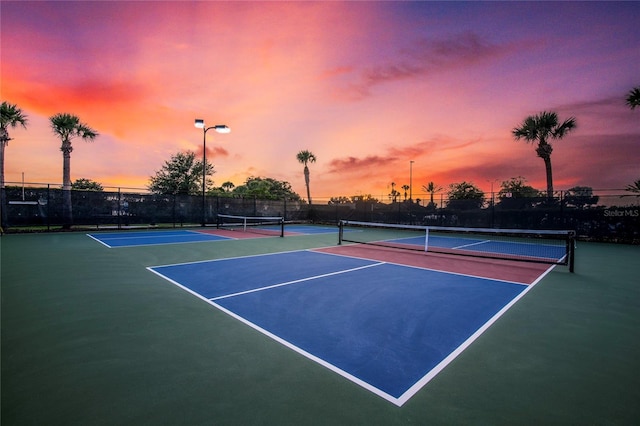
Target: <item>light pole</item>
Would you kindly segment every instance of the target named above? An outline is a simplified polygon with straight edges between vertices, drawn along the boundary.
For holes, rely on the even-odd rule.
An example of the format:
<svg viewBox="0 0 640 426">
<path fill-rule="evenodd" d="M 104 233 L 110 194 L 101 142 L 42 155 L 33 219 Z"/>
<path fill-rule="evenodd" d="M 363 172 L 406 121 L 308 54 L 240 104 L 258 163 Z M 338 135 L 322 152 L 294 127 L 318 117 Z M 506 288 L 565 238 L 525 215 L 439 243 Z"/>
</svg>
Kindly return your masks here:
<svg viewBox="0 0 640 426">
<path fill-rule="evenodd" d="M 487 182 L 490 182 L 491 186 L 491 199 L 490 203 L 491 209 L 491 227 L 493 228 L 495 224 L 495 207 L 494 186 L 494 182 L 496 183 L 500 180 L 498 179 L 495 179 L 491 180 L 487 180 Z"/>
<path fill-rule="evenodd" d="M 410 224 L 413 224 L 412 207 L 413 202 L 412 197 L 412 168 L 414 161 L 410 159 L 410 182 L 409 189 L 410 193 L 409 194 L 409 218 Z"/>
<path fill-rule="evenodd" d="M 230 133 L 230 128 L 225 125 L 218 125 L 206 127 L 205 123 L 203 119 L 195 119 L 194 127 L 203 129 L 203 159 L 202 194 L 202 227 L 206 226 L 206 135 L 207 131 L 212 129 L 219 133 Z"/>
<path fill-rule="evenodd" d="M 409 187 L 410 194 L 409 201 L 412 202 L 412 166 L 414 162 L 413 160 L 410 160 L 410 183 Z"/>
<path fill-rule="evenodd" d="M 499 179 L 495 179 L 491 180 L 485 180 L 490 183 L 491 187 L 491 203 L 493 206 L 494 200 L 494 181 L 495 183 L 499 182 Z"/>
</svg>

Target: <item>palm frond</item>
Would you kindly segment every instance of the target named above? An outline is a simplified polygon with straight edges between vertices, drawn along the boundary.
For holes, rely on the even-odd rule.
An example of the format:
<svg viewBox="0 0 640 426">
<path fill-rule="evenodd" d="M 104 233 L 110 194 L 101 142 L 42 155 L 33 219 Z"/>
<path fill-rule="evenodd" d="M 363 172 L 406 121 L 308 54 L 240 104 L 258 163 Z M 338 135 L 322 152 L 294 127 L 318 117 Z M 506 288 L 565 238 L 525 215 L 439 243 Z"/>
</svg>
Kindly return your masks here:
<svg viewBox="0 0 640 426">
<path fill-rule="evenodd" d="M 15 104 L 11 104 L 5 101 L 4 100 L 0 106 L 0 127 L 5 130 L 9 127 L 15 128 L 19 125 L 25 128 L 28 122 L 27 116 L 23 114 L 22 110 Z"/>
<path fill-rule="evenodd" d="M 634 107 L 640 106 L 640 86 L 632 89 L 628 94 L 626 98 L 626 103 L 632 110 L 636 108 Z"/>
</svg>

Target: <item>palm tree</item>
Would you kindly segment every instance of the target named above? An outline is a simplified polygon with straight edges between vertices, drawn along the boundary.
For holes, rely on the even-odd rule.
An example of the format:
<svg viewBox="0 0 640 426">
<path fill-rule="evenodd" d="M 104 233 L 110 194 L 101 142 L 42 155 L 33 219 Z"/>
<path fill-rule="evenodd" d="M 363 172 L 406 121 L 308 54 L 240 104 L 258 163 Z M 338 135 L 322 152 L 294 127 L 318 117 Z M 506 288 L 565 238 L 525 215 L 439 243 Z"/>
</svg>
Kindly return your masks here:
<svg viewBox="0 0 640 426">
<path fill-rule="evenodd" d="M 406 184 L 401 187 L 405 192 L 404 193 L 404 201 L 408 200 L 407 199 L 407 192 L 410 188 L 409 185 Z"/>
<path fill-rule="evenodd" d="M 553 185 L 551 161 L 552 145 L 547 141 L 550 139 L 561 139 L 570 131 L 576 127 L 576 119 L 572 117 L 559 124 L 558 113 L 545 111 L 537 115 L 527 117 L 520 126 L 513 129 L 512 133 L 516 140 L 525 139 L 526 142 L 537 143 L 536 153 L 545 162 L 547 185 L 547 198 L 550 200 L 553 196 Z"/>
<path fill-rule="evenodd" d="M 221 188 L 226 192 L 230 192 L 235 186 L 231 181 L 227 181 L 223 183 L 222 182 Z"/>
<path fill-rule="evenodd" d="M 87 125 L 81 122 L 77 116 L 66 113 L 60 113 L 50 117 L 50 121 L 53 132 L 61 139 L 61 150 L 63 154 L 63 214 L 64 228 L 70 228 L 72 221 L 71 186 L 70 163 L 71 152 L 73 152 L 72 141 L 76 136 L 86 141 L 93 141 L 99 134 Z"/>
<path fill-rule="evenodd" d="M 305 181 L 307 192 L 308 201 L 310 206 L 312 203 L 310 194 L 310 190 L 309 181 L 310 183 L 308 163 L 313 163 L 317 160 L 314 154 L 307 150 L 302 150 L 297 155 L 297 160 L 302 164 L 304 164 L 304 171 Z"/>
<path fill-rule="evenodd" d="M 396 184 L 395 182 L 391 182 L 391 191 L 389 195 L 392 202 L 394 203 L 397 201 L 397 197 L 400 195 L 400 192 L 395 189 Z"/>
<path fill-rule="evenodd" d="M 640 179 L 638 179 L 632 184 L 626 185 L 628 186 L 624 189 L 627 191 L 633 194 L 635 195 L 624 195 L 620 197 L 634 196 L 639 197 L 640 197 Z"/>
<path fill-rule="evenodd" d="M 627 105 L 633 110 L 635 107 L 640 106 L 640 86 L 633 88 L 628 94 L 626 98 Z"/>
<path fill-rule="evenodd" d="M 442 190 L 442 187 L 441 187 L 437 185 L 433 182 L 429 182 L 427 185 L 423 185 L 422 188 L 424 191 L 430 194 L 430 201 L 429 206 L 434 206 L 435 208 L 434 198 L 434 194 Z"/>
<path fill-rule="evenodd" d="M 27 117 L 23 113 L 21 109 L 17 107 L 17 105 L 3 101 L 0 107 L 0 213 L 0 231 L 6 226 L 7 218 L 6 207 L 5 209 L 4 169 L 5 149 L 10 139 L 8 131 L 9 127 L 14 128 L 20 125 L 25 129 L 28 121 Z"/>
</svg>

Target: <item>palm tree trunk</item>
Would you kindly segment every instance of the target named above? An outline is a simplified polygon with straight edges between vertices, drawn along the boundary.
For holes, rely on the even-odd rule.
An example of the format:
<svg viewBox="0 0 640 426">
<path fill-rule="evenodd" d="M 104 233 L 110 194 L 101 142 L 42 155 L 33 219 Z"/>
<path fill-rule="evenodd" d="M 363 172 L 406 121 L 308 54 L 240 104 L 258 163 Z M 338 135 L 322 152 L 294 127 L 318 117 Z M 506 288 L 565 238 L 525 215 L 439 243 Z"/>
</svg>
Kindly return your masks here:
<svg viewBox="0 0 640 426">
<path fill-rule="evenodd" d="M 0 187 L 4 188 L 4 167 L 5 147 L 5 141 L 1 134 L 0 137 Z"/>
<path fill-rule="evenodd" d="M 538 146 L 536 150 L 537 155 L 542 158 L 545 164 L 547 184 L 547 198 L 550 203 L 553 197 L 553 181 L 552 177 L 551 154 L 554 148 L 543 139 L 541 139 Z"/>
<path fill-rule="evenodd" d="M 5 149 L 6 141 L 4 135 L 5 131 L 0 137 L 0 232 L 6 228 L 7 220 L 8 218 L 6 210 L 6 199 L 5 188 L 4 169 L 4 165 Z"/>
<path fill-rule="evenodd" d="M 307 190 L 307 196 L 309 204 L 310 206 L 312 203 L 310 193 L 310 181 L 309 170 L 307 166 L 305 165 L 304 171 L 306 188 Z"/>
<path fill-rule="evenodd" d="M 548 157 L 543 158 L 545 165 L 546 172 L 547 188 L 547 197 L 548 201 L 552 201 L 554 193 L 553 187 L 552 168 L 551 163 L 551 159 L 548 155 Z"/>
<path fill-rule="evenodd" d="M 64 229 L 70 229 L 73 221 L 72 208 L 71 188 L 70 165 L 71 149 L 63 149 L 63 208 L 62 206 L 63 226 Z"/>
</svg>

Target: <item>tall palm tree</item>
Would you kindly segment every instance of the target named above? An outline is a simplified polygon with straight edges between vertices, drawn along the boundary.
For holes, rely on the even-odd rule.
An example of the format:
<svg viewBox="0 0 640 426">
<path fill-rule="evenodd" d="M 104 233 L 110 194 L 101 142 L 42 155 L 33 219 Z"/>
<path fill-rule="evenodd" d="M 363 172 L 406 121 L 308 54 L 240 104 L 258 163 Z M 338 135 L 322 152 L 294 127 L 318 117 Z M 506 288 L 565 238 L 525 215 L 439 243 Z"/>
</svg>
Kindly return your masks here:
<svg viewBox="0 0 640 426">
<path fill-rule="evenodd" d="M 0 212 L 0 231 L 5 228 L 7 220 L 7 215 L 5 205 L 5 191 L 4 184 L 5 180 L 4 176 L 5 148 L 11 139 L 8 132 L 9 127 L 14 128 L 19 125 L 26 129 L 28 119 L 17 105 L 3 101 L 0 107 Z"/>
<path fill-rule="evenodd" d="M 410 188 L 410 186 L 406 184 L 401 187 L 404 191 L 404 201 L 408 200 L 407 199 L 407 192 Z"/>
<path fill-rule="evenodd" d="M 551 160 L 552 146 L 549 142 L 549 139 L 561 139 L 570 131 L 576 127 L 576 121 L 573 116 L 560 124 L 557 113 L 544 111 L 537 115 L 527 117 L 520 126 L 513 129 L 512 133 L 516 140 L 524 139 L 526 142 L 537 143 L 536 153 L 544 162 L 546 171 L 547 189 L 547 198 L 550 200 L 553 196 L 553 184 Z"/>
<path fill-rule="evenodd" d="M 429 205 L 431 206 L 435 206 L 434 199 L 434 194 L 442 190 L 442 188 L 431 181 L 427 185 L 423 185 L 422 188 L 424 191 L 430 194 L 430 201 Z"/>
<path fill-rule="evenodd" d="M 307 150 L 301 150 L 297 155 L 297 160 L 302 164 L 304 164 L 304 172 L 306 188 L 307 192 L 307 197 L 310 206 L 312 203 L 310 192 L 310 188 L 309 183 L 310 183 L 308 163 L 313 163 L 317 160 L 314 154 Z"/>
<path fill-rule="evenodd" d="M 628 94 L 626 98 L 627 105 L 633 110 L 635 107 L 640 106 L 640 86 L 633 88 Z"/>
<path fill-rule="evenodd" d="M 391 191 L 389 195 L 391 199 L 391 200 L 394 204 L 396 202 L 398 197 L 400 194 L 400 192 L 395 189 L 396 184 L 395 182 L 391 182 Z"/>
<path fill-rule="evenodd" d="M 63 214 L 64 228 L 69 229 L 72 223 L 71 183 L 70 164 L 71 153 L 73 150 L 72 143 L 72 139 L 79 137 L 86 141 L 93 141 L 99 134 L 87 125 L 81 122 L 77 116 L 66 113 L 60 113 L 50 117 L 50 121 L 53 132 L 61 139 L 61 150 L 63 154 Z"/>
</svg>

